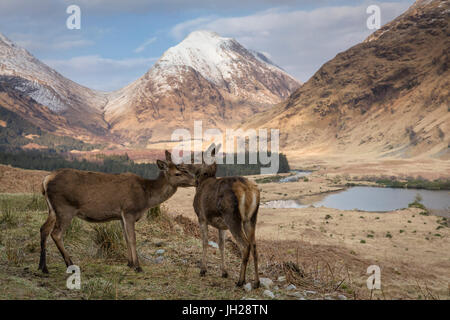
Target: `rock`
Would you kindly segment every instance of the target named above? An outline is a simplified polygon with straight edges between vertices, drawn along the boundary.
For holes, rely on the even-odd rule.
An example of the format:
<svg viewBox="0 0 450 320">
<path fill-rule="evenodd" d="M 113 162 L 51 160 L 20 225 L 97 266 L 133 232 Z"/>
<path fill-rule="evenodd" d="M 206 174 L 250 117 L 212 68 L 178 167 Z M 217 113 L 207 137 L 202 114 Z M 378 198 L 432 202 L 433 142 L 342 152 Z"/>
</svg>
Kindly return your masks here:
<svg viewBox="0 0 450 320">
<path fill-rule="evenodd" d="M 157 257 L 156 257 L 154 261 L 156 262 L 154 263 L 160 264 L 164 261 L 164 257 L 163 256 L 159 256 Z"/>
<path fill-rule="evenodd" d="M 248 297 L 245 297 L 245 296 L 240 299 L 242 300 L 256 300 L 256 299 Z"/>
<path fill-rule="evenodd" d="M 291 284 L 290 283 L 287 287 L 286 285 L 286 290 L 291 291 L 292 290 L 296 290 L 297 289 L 295 285 Z"/>
<path fill-rule="evenodd" d="M 275 297 L 275 295 L 269 290 L 264 290 L 263 295 L 269 298 L 274 299 Z"/>
<path fill-rule="evenodd" d="M 309 295 L 314 295 L 318 293 L 316 291 L 308 290 L 304 292 L 306 293 L 304 294 Z"/>
<path fill-rule="evenodd" d="M 252 290 L 252 284 L 250 283 L 246 283 L 243 287 L 245 291 L 249 292 L 250 291 Z"/>
<path fill-rule="evenodd" d="M 288 295 L 294 297 L 295 297 L 300 300 L 306 300 L 304 296 L 305 295 L 303 295 L 299 292 L 289 292 Z"/>
<path fill-rule="evenodd" d="M 328 295 L 329 296 L 325 296 L 324 299 L 327 300 L 335 300 L 333 297 Z"/>
<path fill-rule="evenodd" d="M 340 300 L 347 300 L 347 297 L 345 295 L 339 294 L 338 297 Z"/>
<path fill-rule="evenodd" d="M 279 276 L 277 280 L 277 281 L 282 282 L 286 281 L 286 277 L 284 276 Z"/>
<path fill-rule="evenodd" d="M 215 248 L 219 248 L 218 244 L 217 243 L 213 241 L 209 241 L 208 243 L 211 247 Z"/>
<path fill-rule="evenodd" d="M 280 289 L 279 286 L 275 286 L 272 288 L 276 291 Z"/>
<path fill-rule="evenodd" d="M 156 254 L 161 255 L 165 253 L 165 250 L 163 249 L 158 249 L 156 252 Z"/>
<path fill-rule="evenodd" d="M 264 288 L 269 289 L 273 285 L 273 281 L 271 279 L 267 278 L 263 278 L 265 277 L 261 278 L 260 279 L 260 283 Z"/>
</svg>

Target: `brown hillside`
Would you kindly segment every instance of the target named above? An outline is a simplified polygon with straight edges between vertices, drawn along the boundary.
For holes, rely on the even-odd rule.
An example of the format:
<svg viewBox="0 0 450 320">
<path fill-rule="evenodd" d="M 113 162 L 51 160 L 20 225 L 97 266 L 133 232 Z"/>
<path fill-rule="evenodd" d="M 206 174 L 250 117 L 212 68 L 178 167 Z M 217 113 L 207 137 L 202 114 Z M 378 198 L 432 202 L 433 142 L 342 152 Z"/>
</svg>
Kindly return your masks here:
<svg viewBox="0 0 450 320">
<path fill-rule="evenodd" d="M 283 104 L 264 113 L 244 124 L 244 128 L 261 127 L 280 128 L 280 142 L 283 149 L 300 154 L 336 154 L 397 157 L 406 158 L 424 155 L 444 159 L 449 159 L 450 109 L 449 99 L 450 77 L 449 69 L 450 59 L 450 31 L 449 27 L 450 1 L 417 1 L 408 11 L 370 36 L 363 42 L 338 55 L 333 59 L 322 66 L 318 72 Z"/>
</svg>

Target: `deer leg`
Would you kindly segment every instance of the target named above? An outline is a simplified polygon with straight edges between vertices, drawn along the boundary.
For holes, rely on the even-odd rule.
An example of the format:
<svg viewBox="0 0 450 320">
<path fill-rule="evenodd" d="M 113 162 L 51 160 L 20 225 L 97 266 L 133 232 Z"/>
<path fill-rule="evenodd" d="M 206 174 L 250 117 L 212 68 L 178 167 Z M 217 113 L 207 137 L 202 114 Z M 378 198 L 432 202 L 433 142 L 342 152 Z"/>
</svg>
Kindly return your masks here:
<svg viewBox="0 0 450 320">
<path fill-rule="evenodd" d="M 127 232 L 125 226 L 126 225 L 123 217 L 121 220 L 120 220 L 123 232 L 127 247 L 127 259 L 128 263 L 127 266 L 131 268 L 133 265 L 132 258 L 131 247 L 129 243 Z"/>
<path fill-rule="evenodd" d="M 128 244 L 130 249 L 129 249 L 131 253 L 132 266 L 133 266 L 136 272 L 141 272 L 143 271 L 139 264 L 136 248 L 136 243 L 135 224 L 135 220 L 132 218 L 127 218 L 129 219 L 125 219 L 125 224 L 126 232 L 128 239 Z"/>
<path fill-rule="evenodd" d="M 244 228 L 245 232 L 248 236 L 250 242 L 251 254 L 253 257 L 255 275 L 253 276 L 255 277 L 253 287 L 257 289 L 260 285 L 258 269 L 258 258 L 256 246 L 255 233 L 256 221 L 247 221 L 245 222 L 244 223 Z"/>
<path fill-rule="evenodd" d="M 68 226 L 69 226 L 72 219 L 72 216 L 70 216 L 63 218 L 57 216 L 55 226 L 52 232 L 51 231 L 51 236 L 59 250 L 65 262 L 67 267 L 73 264 L 71 259 L 64 247 L 63 240 L 63 235 Z"/>
<path fill-rule="evenodd" d="M 41 243 L 40 241 L 41 249 L 40 258 L 38 270 L 42 270 L 43 273 L 48 273 L 48 271 L 46 263 L 46 246 L 48 237 L 50 233 L 53 229 L 55 224 L 56 219 L 54 211 L 51 209 L 49 209 L 49 214 L 47 219 L 40 229 Z"/>
<path fill-rule="evenodd" d="M 254 271 L 255 273 L 254 278 L 254 282 L 253 287 L 255 288 L 259 288 L 260 286 L 259 274 L 258 269 L 258 257 L 256 245 L 255 241 L 253 241 L 252 246 L 252 253 L 254 265 Z"/>
<path fill-rule="evenodd" d="M 239 287 L 245 284 L 245 275 L 251 249 L 249 240 L 246 233 L 244 233 L 242 222 L 239 220 L 230 218 L 226 218 L 225 221 L 228 225 L 230 231 L 238 243 L 241 249 L 242 260 L 241 265 L 239 281 L 235 284 Z M 233 217 L 234 215 L 229 214 L 225 217 Z"/>
<path fill-rule="evenodd" d="M 207 263 L 206 258 L 208 242 L 208 226 L 206 222 L 201 222 L 203 223 L 200 223 L 201 234 L 202 238 L 203 250 L 200 274 L 202 276 L 204 276 L 206 274 L 207 270 Z"/>
<path fill-rule="evenodd" d="M 223 278 L 227 278 L 228 276 L 228 274 L 225 268 L 224 253 L 225 238 L 225 234 L 226 230 L 220 230 L 219 228 L 218 232 L 219 238 L 219 246 L 221 257 L 221 266 L 222 276 Z"/>
</svg>

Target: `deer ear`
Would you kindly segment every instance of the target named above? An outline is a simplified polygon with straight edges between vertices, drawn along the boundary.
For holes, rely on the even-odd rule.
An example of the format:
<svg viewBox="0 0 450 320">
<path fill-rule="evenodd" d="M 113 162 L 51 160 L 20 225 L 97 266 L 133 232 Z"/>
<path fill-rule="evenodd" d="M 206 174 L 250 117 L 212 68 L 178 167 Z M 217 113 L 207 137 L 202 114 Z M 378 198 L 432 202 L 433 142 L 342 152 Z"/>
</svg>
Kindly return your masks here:
<svg viewBox="0 0 450 320">
<path fill-rule="evenodd" d="M 168 164 L 164 161 L 160 160 L 156 160 L 158 161 L 156 162 L 159 169 L 165 171 L 169 170 L 168 169 Z"/>
<path fill-rule="evenodd" d="M 172 161 L 172 157 L 171 153 L 167 150 L 165 150 L 165 157 L 166 161 L 170 161 L 170 162 Z"/>
</svg>

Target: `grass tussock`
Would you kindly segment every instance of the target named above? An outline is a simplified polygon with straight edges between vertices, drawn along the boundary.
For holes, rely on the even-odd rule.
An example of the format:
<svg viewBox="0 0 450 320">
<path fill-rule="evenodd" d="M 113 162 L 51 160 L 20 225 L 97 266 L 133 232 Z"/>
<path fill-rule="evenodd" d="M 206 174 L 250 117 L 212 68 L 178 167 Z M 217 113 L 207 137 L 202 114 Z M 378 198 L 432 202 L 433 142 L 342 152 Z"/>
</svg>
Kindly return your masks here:
<svg viewBox="0 0 450 320">
<path fill-rule="evenodd" d="M 115 221 L 111 222 L 98 224 L 93 225 L 93 230 L 94 232 L 92 238 L 93 242 L 98 246 L 98 255 L 108 258 L 116 258 L 125 256 L 125 251 L 126 247 L 125 242 L 123 236 L 123 231 L 120 222 Z"/>
<path fill-rule="evenodd" d="M 65 239 L 71 240 L 75 240 L 80 238 L 81 236 L 82 226 L 82 222 L 80 219 L 76 218 L 74 218 L 69 226 L 66 230 L 65 235 Z"/>
<path fill-rule="evenodd" d="M 0 202 L 0 225 L 3 225 L 7 227 L 13 227 L 18 225 L 20 220 L 20 216 L 16 207 L 11 203 L 3 199 Z"/>
</svg>

